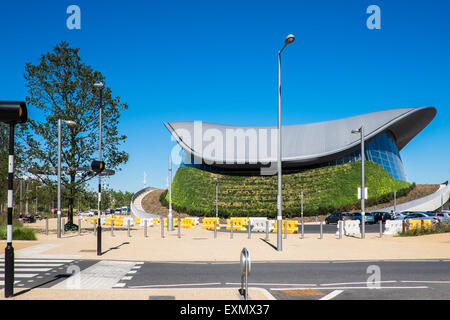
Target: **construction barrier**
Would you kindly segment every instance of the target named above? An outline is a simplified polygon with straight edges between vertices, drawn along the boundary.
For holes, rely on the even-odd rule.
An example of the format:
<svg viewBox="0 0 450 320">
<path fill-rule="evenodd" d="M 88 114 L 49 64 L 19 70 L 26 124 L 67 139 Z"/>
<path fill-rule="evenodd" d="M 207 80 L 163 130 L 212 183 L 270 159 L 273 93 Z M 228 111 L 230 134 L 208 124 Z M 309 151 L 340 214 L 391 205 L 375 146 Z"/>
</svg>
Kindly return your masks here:
<svg viewBox="0 0 450 320">
<path fill-rule="evenodd" d="M 386 220 L 385 226 L 385 230 L 383 234 L 388 235 L 395 235 L 402 231 L 403 225 L 403 220 Z"/>
<path fill-rule="evenodd" d="M 408 226 L 408 230 L 426 228 L 430 228 L 432 225 L 432 221 L 427 219 L 409 219 L 407 220 Z"/>
<path fill-rule="evenodd" d="M 267 218 L 265 217 L 249 217 L 251 229 L 254 232 L 266 232 L 266 223 L 269 223 L 269 232 L 272 232 L 274 228 L 274 223 L 276 223 L 272 220 L 267 220 Z"/>
<path fill-rule="evenodd" d="M 347 236 L 350 235 L 357 235 L 361 234 L 360 225 L 360 220 L 345 220 L 344 223 L 343 230 L 343 234 Z M 339 235 L 339 222 L 337 225 L 337 230 L 336 235 Z"/>
<path fill-rule="evenodd" d="M 152 226 L 153 224 L 154 219 L 152 218 L 140 218 L 140 224 L 138 224 L 142 227 L 146 226 L 145 225 L 146 222 L 147 224 L 147 226 Z M 136 224 L 137 226 L 137 223 Z"/>
<path fill-rule="evenodd" d="M 178 220 L 177 218 L 173 218 L 173 225 L 174 229 L 176 227 L 178 227 Z M 163 218 L 164 223 L 164 227 L 167 227 L 168 226 L 168 222 L 167 218 Z"/>
<path fill-rule="evenodd" d="M 202 229 L 214 230 L 214 222 L 216 222 L 216 226 L 218 230 L 219 228 L 219 218 L 203 218 L 202 221 Z"/>
<path fill-rule="evenodd" d="M 298 233 L 298 221 L 290 220 L 282 220 L 282 233 L 286 232 L 285 231 L 285 221 L 287 221 L 287 233 Z M 278 232 L 277 226 L 277 222 L 275 219 L 274 223 L 274 227 L 273 232 Z"/>
<path fill-rule="evenodd" d="M 155 225 L 159 225 L 160 223 L 160 218 L 153 218 L 153 224 Z"/>
<path fill-rule="evenodd" d="M 226 230 L 230 231 L 231 229 L 231 221 L 233 221 L 233 230 L 242 231 L 247 231 L 247 228 L 244 226 L 247 226 L 249 221 L 249 219 L 244 217 L 232 217 L 234 218 L 227 219 L 227 221 Z"/>
<path fill-rule="evenodd" d="M 195 219 L 191 218 L 184 218 L 180 220 L 182 221 L 181 222 L 180 227 L 183 228 L 188 228 L 188 229 L 196 227 L 195 226 Z"/>
</svg>

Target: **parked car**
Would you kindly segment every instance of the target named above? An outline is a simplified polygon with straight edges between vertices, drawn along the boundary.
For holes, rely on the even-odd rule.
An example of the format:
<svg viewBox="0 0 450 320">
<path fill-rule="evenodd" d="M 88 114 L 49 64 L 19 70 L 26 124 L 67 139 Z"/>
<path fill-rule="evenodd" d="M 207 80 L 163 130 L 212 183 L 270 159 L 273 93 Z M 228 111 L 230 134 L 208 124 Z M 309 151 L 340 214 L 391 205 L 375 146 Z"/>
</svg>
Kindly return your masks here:
<svg viewBox="0 0 450 320">
<path fill-rule="evenodd" d="M 122 215 L 122 211 L 121 208 L 116 208 L 114 214 L 117 215 Z"/>
<path fill-rule="evenodd" d="M 446 223 L 446 224 L 450 223 L 450 211 L 446 210 L 441 211 L 443 212 L 438 212 L 436 215 L 440 220 L 441 223 Z"/>
<path fill-rule="evenodd" d="M 23 223 L 34 223 L 35 221 L 35 219 L 33 215 L 29 215 L 25 216 L 21 214 L 20 216 L 19 214 L 19 221 Z"/>
<path fill-rule="evenodd" d="M 408 214 L 401 212 L 396 212 L 394 215 L 394 220 L 403 220 L 406 216 Z"/>
<path fill-rule="evenodd" d="M 440 222 L 440 220 L 436 217 L 435 217 L 433 213 L 419 212 L 412 212 L 414 213 L 409 213 L 404 219 L 405 221 L 412 220 L 431 220 L 433 224 L 436 223 Z"/>
<path fill-rule="evenodd" d="M 379 223 L 377 222 L 381 220 L 384 224 L 386 221 L 387 220 L 393 220 L 394 218 L 393 214 L 386 212 L 371 212 L 371 213 L 374 217 L 374 223 Z"/>
<path fill-rule="evenodd" d="M 332 223 L 336 223 L 340 220 L 352 220 L 352 214 L 347 212 L 337 212 L 333 213 L 325 218 L 325 223 L 328 224 Z"/>
<path fill-rule="evenodd" d="M 371 213 L 365 213 L 365 223 L 372 224 L 376 223 L 375 222 L 375 219 L 373 214 Z M 362 220 L 362 216 L 361 212 L 357 212 L 353 214 L 353 220 Z"/>
</svg>

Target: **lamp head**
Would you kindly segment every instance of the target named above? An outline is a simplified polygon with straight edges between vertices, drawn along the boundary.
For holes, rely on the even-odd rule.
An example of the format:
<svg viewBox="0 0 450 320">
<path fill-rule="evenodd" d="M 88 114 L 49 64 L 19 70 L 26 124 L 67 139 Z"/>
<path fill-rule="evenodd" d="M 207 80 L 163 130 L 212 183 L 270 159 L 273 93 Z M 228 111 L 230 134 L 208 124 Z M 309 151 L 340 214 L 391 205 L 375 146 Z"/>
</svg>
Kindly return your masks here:
<svg viewBox="0 0 450 320">
<path fill-rule="evenodd" d="M 285 45 L 287 45 L 293 42 L 294 42 L 295 38 L 296 37 L 292 34 L 290 34 L 286 37 L 285 41 Z"/>
<path fill-rule="evenodd" d="M 102 89 L 104 86 L 102 82 L 97 82 L 99 83 L 95 83 L 94 86 L 96 88 Z"/>
<path fill-rule="evenodd" d="M 69 126 L 76 126 L 77 124 L 77 123 L 71 120 L 63 120 L 63 122 L 67 124 Z"/>
<path fill-rule="evenodd" d="M 356 129 L 358 130 L 352 130 L 351 133 L 356 134 L 361 132 L 361 129 Z"/>
</svg>

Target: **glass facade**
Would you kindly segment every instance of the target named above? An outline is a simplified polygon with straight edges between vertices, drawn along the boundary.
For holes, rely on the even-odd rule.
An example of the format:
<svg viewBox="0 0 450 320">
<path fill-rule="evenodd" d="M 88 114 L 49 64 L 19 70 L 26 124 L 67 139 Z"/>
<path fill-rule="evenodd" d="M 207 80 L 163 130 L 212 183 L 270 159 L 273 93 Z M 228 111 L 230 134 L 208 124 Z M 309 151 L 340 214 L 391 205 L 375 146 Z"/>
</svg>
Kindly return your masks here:
<svg viewBox="0 0 450 320">
<path fill-rule="evenodd" d="M 398 149 L 391 135 L 387 133 L 382 133 L 376 137 L 376 138 L 365 144 L 365 159 L 379 164 L 394 178 L 400 180 L 407 181 L 407 177 L 403 165 Z M 338 160 L 330 162 L 329 165 L 337 165 L 361 160 L 361 150 L 358 150 Z"/>
</svg>

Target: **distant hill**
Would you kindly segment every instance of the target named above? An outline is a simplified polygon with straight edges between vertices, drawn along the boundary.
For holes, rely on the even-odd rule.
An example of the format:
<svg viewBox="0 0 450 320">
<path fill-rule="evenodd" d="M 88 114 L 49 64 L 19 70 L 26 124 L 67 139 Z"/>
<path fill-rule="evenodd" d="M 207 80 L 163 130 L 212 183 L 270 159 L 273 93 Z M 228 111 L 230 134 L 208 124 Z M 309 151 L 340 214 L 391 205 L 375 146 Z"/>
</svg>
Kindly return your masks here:
<svg viewBox="0 0 450 320">
<path fill-rule="evenodd" d="M 219 182 L 219 213 L 220 217 L 241 216 L 259 216 L 276 217 L 277 176 L 231 176 L 216 174 L 190 167 L 180 167 L 177 171 L 172 184 L 172 191 L 173 209 L 181 213 L 198 216 L 215 216 L 215 182 L 212 178 L 217 177 Z M 304 216 L 322 215 L 335 211 L 348 211 L 360 209 L 360 202 L 357 198 L 357 189 L 360 185 L 361 177 L 361 162 L 353 162 L 346 164 L 319 168 L 297 173 L 283 175 L 283 217 L 296 217 L 300 215 L 300 191 L 304 192 Z M 366 202 L 366 207 L 389 202 L 393 196 L 395 190 L 398 198 L 406 196 L 409 192 L 415 188 L 415 184 L 394 179 L 379 165 L 370 161 L 365 161 L 366 183 L 368 190 L 369 198 Z M 161 202 L 164 206 L 168 205 L 168 192 L 163 192 L 160 197 Z"/>
</svg>

